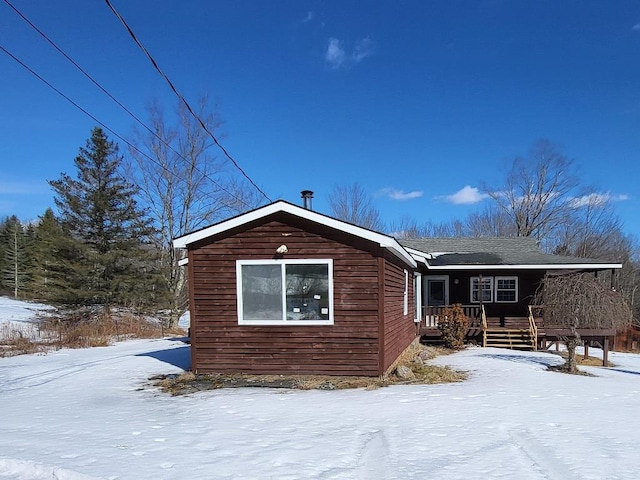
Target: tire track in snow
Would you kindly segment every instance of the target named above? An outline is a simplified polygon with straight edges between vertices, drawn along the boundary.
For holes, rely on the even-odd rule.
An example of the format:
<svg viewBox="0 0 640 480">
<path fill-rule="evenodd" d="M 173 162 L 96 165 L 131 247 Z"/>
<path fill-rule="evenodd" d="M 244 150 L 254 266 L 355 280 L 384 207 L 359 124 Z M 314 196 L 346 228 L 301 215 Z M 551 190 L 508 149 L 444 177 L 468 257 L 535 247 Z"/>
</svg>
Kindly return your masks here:
<svg viewBox="0 0 640 480">
<path fill-rule="evenodd" d="M 391 453 L 389 447 L 386 437 L 383 430 L 378 430 L 368 434 L 358 458 L 356 470 L 357 474 L 357 478 L 364 480 L 369 480 L 375 478 L 389 478 L 386 473 L 387 467 L 389 464 L 389 457 Z"/>
<path fill-rule="evenodd" d="M 1 391 L 4 392 L 10 392 L 27 388 L 42 386 L 62 378 L 74 375 L 87 370 L 92 367 L 114 363 L 119 363 L 137 354 L 126 354 L 122 355 L 114 356 L 77 364 L 69 364 L 32 374 L 17 377 L 3 381 Z"/>
<path fill-rule="evenodd" d="M 577 471 L 573 470 L 564 462 L 555 455 L 558 453 L 551 448 L 547 447 L 535 438 L 527 428 L 517 429 L 508 432 L 513 442 L 534 465 L 538 471 L 546 480 L 564 480 L 568 479 L 579 480 L 583 477 Z"/>
<path fill-rule="evenodd" d="M 103 480 L 103 477 L 90 476 L 74 471 L 55 466 L 45 465 L 40 463 L 12 458 L 0 458 L 0 477 L 6 477 L 18 479 L 49 480 Z"/>
</svg>

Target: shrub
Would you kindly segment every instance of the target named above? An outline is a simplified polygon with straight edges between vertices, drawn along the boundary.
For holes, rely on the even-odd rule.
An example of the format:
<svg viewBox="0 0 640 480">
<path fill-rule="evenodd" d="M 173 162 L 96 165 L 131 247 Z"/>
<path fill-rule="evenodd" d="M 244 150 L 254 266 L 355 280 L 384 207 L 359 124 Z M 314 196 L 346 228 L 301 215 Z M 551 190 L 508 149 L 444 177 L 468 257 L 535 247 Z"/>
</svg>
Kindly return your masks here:
<svg viewBox="0 0 640 480">
<path fill-rule="evenodd" d="M 469 326 L 469 320 L 465 314 L 460 304 L 456 304 L 450 307 L 445 307 L 441 312 L 439 320 L 438 327 L 442 335 L 443 342 L 445 347 L 455 349 L 461 349 L 464 345 L 464 338 Z"/>
</svg>

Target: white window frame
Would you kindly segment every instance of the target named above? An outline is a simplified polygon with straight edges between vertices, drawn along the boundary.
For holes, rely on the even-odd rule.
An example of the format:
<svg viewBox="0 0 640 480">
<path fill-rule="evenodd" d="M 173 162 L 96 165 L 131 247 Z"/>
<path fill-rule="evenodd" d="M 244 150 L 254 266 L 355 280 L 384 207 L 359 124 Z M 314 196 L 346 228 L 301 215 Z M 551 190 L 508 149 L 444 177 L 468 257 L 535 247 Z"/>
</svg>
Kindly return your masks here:
<svg viewBox="0 0 640 480">
<path fill-rule="evenodd" d="M 496 276 L 494 281 L 495 287 L 495 291 L 494 295 L 495 303 L 517 303 L 519 298 L 518 293 L 519 288 L 518 281 L 518 276 Z M 515 289 L 500 289 L 500 291 L 509 292 L 515 292 L 515 300 L 498 300 L 498 290 L 499 292 L 498 286 L 499 280 L 515 280 Z"/>
<path fill-rule="evenodd" d="M 444 301 L 443 306 L 449 305 L 449 275 L 424 275 L 423 286 L 424 291 L 420 293 L 424 295 L 426 306 L 436 306 L 429 304 L 429 281 L 444 281 Z"/>
<path fill-rule="evenodd" d="M 490 276 L 484 276 L 482 277 L 476 276 L 470 278 L 470 303 L 494 303 L 495 294 L 494 289 L 494 277 Z M 482 292 L 486 290 L 482 288 L 483 283 L 488 281 L 490 285 L 490 289 L 487 290 L 492 294 L 490 300 L 482 300 Z M 474 287 L 474 280 L 477 280 L 479 285 L 478 294 L 478 299 L 476 300 L 473 299 Z"/>
<path fill-rule="evenodd" d="M 405 282 L 404 281 L 403 303 L 403 314 L 404 316 L 408 315 L 408 301 L 409 279 L 409 272 L 405 268 L 404 272 Z"/>
<path fill-rule="evenodd" d="M 414 275 L 414 296 L 415 310 L 414 323 L 420 323 L 422 318 L 422 274 L 417 271 Z"/>
<path fill-rule="evenodd" d="M 252 325 L 265 326 L 284 325 L 288 326 L 297 325 L 311 326 L 316 325 L 334 325 L 333 278 L 333 259 L 265 259 L 263 260 L 236 260 L 236 287 L 238 322 L 239 325 Z M 328 320 L 286 320 L 286 283 L 285 279 L 286 265 L 292 264 L 305 264 L 314 265 L 323 264 L 328 266 L 328 276 L 329 316 Z M 283 307 L 283 320 L 243 320 L 242 278 L 241 272 L 243 265 L 280 265 L 282 277 L 283 293 L 282 291 Z"/>
</svg>

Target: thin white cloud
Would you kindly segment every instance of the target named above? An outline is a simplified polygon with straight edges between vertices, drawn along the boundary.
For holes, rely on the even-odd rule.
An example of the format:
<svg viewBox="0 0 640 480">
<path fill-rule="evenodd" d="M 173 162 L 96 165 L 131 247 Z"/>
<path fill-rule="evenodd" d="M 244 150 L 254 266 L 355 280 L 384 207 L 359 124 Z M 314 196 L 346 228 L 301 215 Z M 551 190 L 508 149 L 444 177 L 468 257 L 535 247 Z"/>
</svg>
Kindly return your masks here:
<svg viewBox="0 0 640 480">
<path fill-rule="evenodd" d="M 334 69 L 338 69 L 342 67 L 347 67 L 359 63 L 373 54 L 373 41 L 368 37 L 362 38 L 356 42 L 352 51 L 350 52 L 346 49 L 343 42 L 336 38 L 329 38 L 327 49 L 325 53 L 325 61 Z"/>
<path fill-rule="evenodd" d="M 467 185 L 461 189 L 453 194 L 437 197 L 438 199 L 442 199 L 453 204 L 458 205 L 465 205 L 476 204 L 489 197 L 489 195 L 485 193 L 481 193 L 478 188 Z"/>
<path fill-rule="evenodd" d="M 361 61 L 369 56 L 373 53 L 373 43 L 369 37 L 366 37 L 356 42 L 354 50 L 352 57 L 356 63 Z"/>
<path fill-rule="evenodd" d="M 393 200 L 405 201 L 408 200 L 422 197 L 424 193 L 423 191 L 416 191 L 406 192 L 406 193 L 402 190 L 398 190 L 390 187 L 379 190 L 379 194 L 386 196 Z"/>
<path fill-rule="evenodd" d="M 632 30 L 636 31 L 640 31 L 640 23 L 636 23 L 638 24 L 633 25 Z"/>
<path fill-rule="evenodd" d="M 305 17 L 305 18 L 300 22 L 304 24 L 309 22 L 315 18 L 315 13 L 312 11 L 308 11 Z"/>
<path fill-rule="evenodd" d="M 612 202 L 629 200 L 629 196 L 625 194 L 613 195 L 607 192 L 608 193 L 593 193 L 579 197 L 576 197 L 569 200 L 569 205 L 574 208 L 578 208 L 588 206 L 596 207 L 605 205 L 607 203 Z"/>
<path fill-rule="evenodd" d="M 347 57 L 344 49 L 341 44 L 340 40 L 334 38 L 330 38 L 325 56 L 325 59 L 330 66 L 335 69 L 340 68 L 345 62 Z"/>
</svg>

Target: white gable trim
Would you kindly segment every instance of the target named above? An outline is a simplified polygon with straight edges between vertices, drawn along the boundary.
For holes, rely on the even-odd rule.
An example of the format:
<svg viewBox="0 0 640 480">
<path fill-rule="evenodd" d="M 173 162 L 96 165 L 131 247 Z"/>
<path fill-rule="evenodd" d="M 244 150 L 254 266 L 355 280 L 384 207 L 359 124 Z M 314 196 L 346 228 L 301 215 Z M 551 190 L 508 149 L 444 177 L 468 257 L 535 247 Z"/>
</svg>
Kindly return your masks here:
<svg viewBox="0 0 640 480">
<path fill-rule="evenodd" d="M 417 262 L 424 264 L 428 270 L 486 270 L 499 270 L 534 269 L 557 270 L 591 270 L 622 269 L 622 263 L 585 263 L 563 264 L 498 264 L 494 265 L 474 264 L 442 265 L 430 265 L 428 260 L 432 260 L 443 253 L 436 254 L 423 252 L 406 246 L 405 248 Z"/>
<path fill-rule="evenodd" d="M 392 237 L 382 234 L 320 214 L 316 212 L 282 201 L 278 201 L 273 203 L 195 232 L 190 233 L 172 240 L 174 248 L 186 248 L 191 244 L 273 214 L 280 212 L 285 212 L 290 214 L 373 242 L 388 250 L 409 265 L 415 268 L 417 264 L 411 255 Z"/>
<path fill-rule="evenodd" d="M 622 264 L 615 263 L 607 264 L 593 264 L 585 263 L 583 264 L 537 264 L 497 265 L 470 264 L 462 265 L 444 265 L 432 266 L 427 264 L 428 270 L 504 270 L 527 269 L 565 270 L 591 270 L 622 269 Z"/>
</svg>

